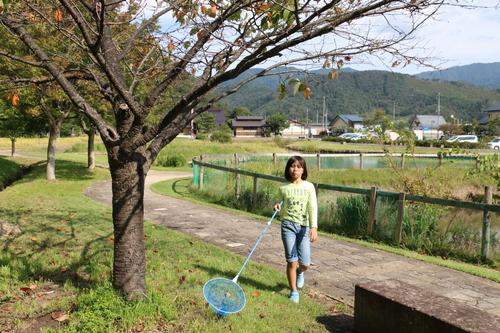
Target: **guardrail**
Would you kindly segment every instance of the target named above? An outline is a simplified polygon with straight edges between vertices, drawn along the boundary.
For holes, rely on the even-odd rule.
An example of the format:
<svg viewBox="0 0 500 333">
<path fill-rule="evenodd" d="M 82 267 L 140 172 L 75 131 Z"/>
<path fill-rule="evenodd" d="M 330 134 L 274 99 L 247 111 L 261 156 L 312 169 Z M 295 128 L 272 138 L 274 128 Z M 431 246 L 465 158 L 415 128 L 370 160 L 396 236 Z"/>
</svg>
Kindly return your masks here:
<svg viewBox="0 0 500 333">
<path fill-rule="evenodd" d="M 408 201 L 424 203 L 483 211 L 481 254 L 481 258 L 485 259 L 489 256 L 490 248 L 491 222 L 492 212 L 500 213 L 500 205 L 492 204 L 493 190 L 493 186 L 485 186 L 485 203 L 480 203 L 412 195 L 401 193 L 385 191 L 375 187 L 369 189 L 340 186 L 318 183 L 314 183 L 317 192 L 320 189 L 356 194 L 367 196 L 369 206 L 368 213 L 367 234 L 372 235 L 376 221 L 377 211 L 377 199 L 384 197 L 398 201 L 398 212 L 396 226 L 394 233 L 394 240 L 399 244 L 402 239 L 402 226 L 405 207 L 405 202 Z M 270 156 L 275 165 L 277 156 L 292 156 L 289 154 L 277 154 L 245 154 L 223 155 L 212 155 L 193 157 L 192 164 L 199 167 L 197 174 L 194 174 L 194 180 L 199 189 L 203 189 L 203 180 L 204 168 L 210 168 L 235 174 L 235 195 L 238 199 L 240 190 L 240 179 L 241 175 L 253 177 L 253 194 L 252 203 L 255 208 L 257 205 L 258 179 L 264 179 L 281 183 L 286 181 L 284 177 L 280 177 L 242 170 L 238 169 L 239 158 L 243 156 Z M 205 159 L 218 158 L 223 157 L 227 158 L 229 157 L 234 158 L 234 162 L 235 168 L 228 167 L 207 163 Z M 314 155 L 307 155 L 305 154 L 301 156 L 317 156 L 319 165 L 320 154 Z M 193 168 L 195 173 L 197 168 Z"/>
</svg>

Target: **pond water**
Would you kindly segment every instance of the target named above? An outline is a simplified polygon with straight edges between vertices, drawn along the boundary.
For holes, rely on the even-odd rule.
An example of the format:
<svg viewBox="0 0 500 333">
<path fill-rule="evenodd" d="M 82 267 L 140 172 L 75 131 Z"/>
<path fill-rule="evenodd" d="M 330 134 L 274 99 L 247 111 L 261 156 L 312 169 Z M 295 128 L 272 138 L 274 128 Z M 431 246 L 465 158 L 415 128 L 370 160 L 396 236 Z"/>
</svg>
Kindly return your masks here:
<svg viewBox="0 0 500 333">
<path fill-rule="evenodd" d="M 405 156 L 404 163 L 401 155 L 387 157 L 380 154 L 375 155 L 345 154 L 327 154 L 319 156 L 320 169 L 343 169 L 360 168 L 361 166 L 365 169 L 388 168 L 389 161 L 399 167 L 403 163 L 406 168 L 434 166 L 438 165 L 439 160 L 436 156 L 422 155 L 413 157 Z M 453 163 L 458 166 L 474 167 L 475 163 L 475 158 L 468 156 L 453 156 L 442 158 L 442 163 Z M 272 156 L 239 156 L 238 163 L 241 164 L 257 162 L 272 162 Z M 226 157 L 224 158 L 210 159 L 210 163 L 229 166 L 234 164 L 234 158 Z M 302 156 L 306 161 L 308 167 L 317 166 L 318 160 L 317 155 L 311 155 L 303 154 Z M 276 162 L 284 165 L 291 155 L 276 155 Z"/>
</svg>

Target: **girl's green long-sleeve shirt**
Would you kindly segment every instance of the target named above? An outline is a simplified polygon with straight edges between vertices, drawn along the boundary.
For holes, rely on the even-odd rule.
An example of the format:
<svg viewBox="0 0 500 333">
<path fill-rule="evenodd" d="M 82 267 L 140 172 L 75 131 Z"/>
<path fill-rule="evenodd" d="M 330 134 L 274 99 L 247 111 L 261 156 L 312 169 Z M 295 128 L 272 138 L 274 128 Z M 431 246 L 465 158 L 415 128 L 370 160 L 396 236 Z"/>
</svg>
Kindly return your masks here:
<svg viewBox="0 0 500 333">
<path fill-rule="evenodd" d="M 283 204 L 281 207 L 280 216 L 282 220 L 286 220 L 298 223 L 304 226 L 315 227 L 317 228 L 317 213 L 318 209 L 315 189 L 313 184 L 307 181 L 304 181 L 299 184 L 294 184 L 287 182 L 280 185 L 278 194 L 279 198 L 279 201 L 284 200 Z"/>
</svg>

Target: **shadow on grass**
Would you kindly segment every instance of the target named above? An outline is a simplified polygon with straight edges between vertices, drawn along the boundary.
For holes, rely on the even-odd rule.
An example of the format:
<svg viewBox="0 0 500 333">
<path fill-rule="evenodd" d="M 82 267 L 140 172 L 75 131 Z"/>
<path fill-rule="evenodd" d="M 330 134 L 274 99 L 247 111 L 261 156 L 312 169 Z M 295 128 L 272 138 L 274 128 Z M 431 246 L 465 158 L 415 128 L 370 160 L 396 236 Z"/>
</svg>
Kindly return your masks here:
<svg viewBox="0 0 500 333">
<path fill-rule="evenodd" d="M 192 182 L 192 178 L 187 178 L 185 179 L 181 179 L 177 180 L 172 183 L 172 191 L 178 195 L 184 196 L 192 194 L 189 192 L 190 185 Z"/>
<path fill-rule="evenodd" d="M 317 322 L 323 325 L 329 332 L 340 333 L 350 333 L 354 332 L 354 317 L 350 315 L 344 314 L 337 314 L 339 315 L 323 316 L 317 318 Z"/>
</svg>

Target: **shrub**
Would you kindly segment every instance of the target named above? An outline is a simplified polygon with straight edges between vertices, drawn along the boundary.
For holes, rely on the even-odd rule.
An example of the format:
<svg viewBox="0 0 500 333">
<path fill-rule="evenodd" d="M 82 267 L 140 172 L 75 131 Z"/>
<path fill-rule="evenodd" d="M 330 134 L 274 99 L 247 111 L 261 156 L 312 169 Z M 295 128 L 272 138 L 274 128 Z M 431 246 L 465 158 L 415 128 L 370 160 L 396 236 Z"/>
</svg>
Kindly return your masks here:
<svg viewBox="0 0 500 333">
<path fill-rule="evenodd" d="M 187 166 L 187 158 L 182 154 L 176 151 L 171 151 L 167 153 L 164 153 L 161 152 L 155 161 L 154 165 L 164 167 L 182 167 Z"/>
<path fill-rule="evenodd" d="M 214 142 L 225 143 L 230 143 L 232 140 L 232 133 L 230 132 L 222 131 L 218 131 L 211 134 L 210 141 Z"/>
<path fill-rule="evenodd" d="M 197 133 L 196 135 L 196 139 L 199 140 L 206 140 L 208 139 L 208 135 L 204 133 Z"/>
</svg>

